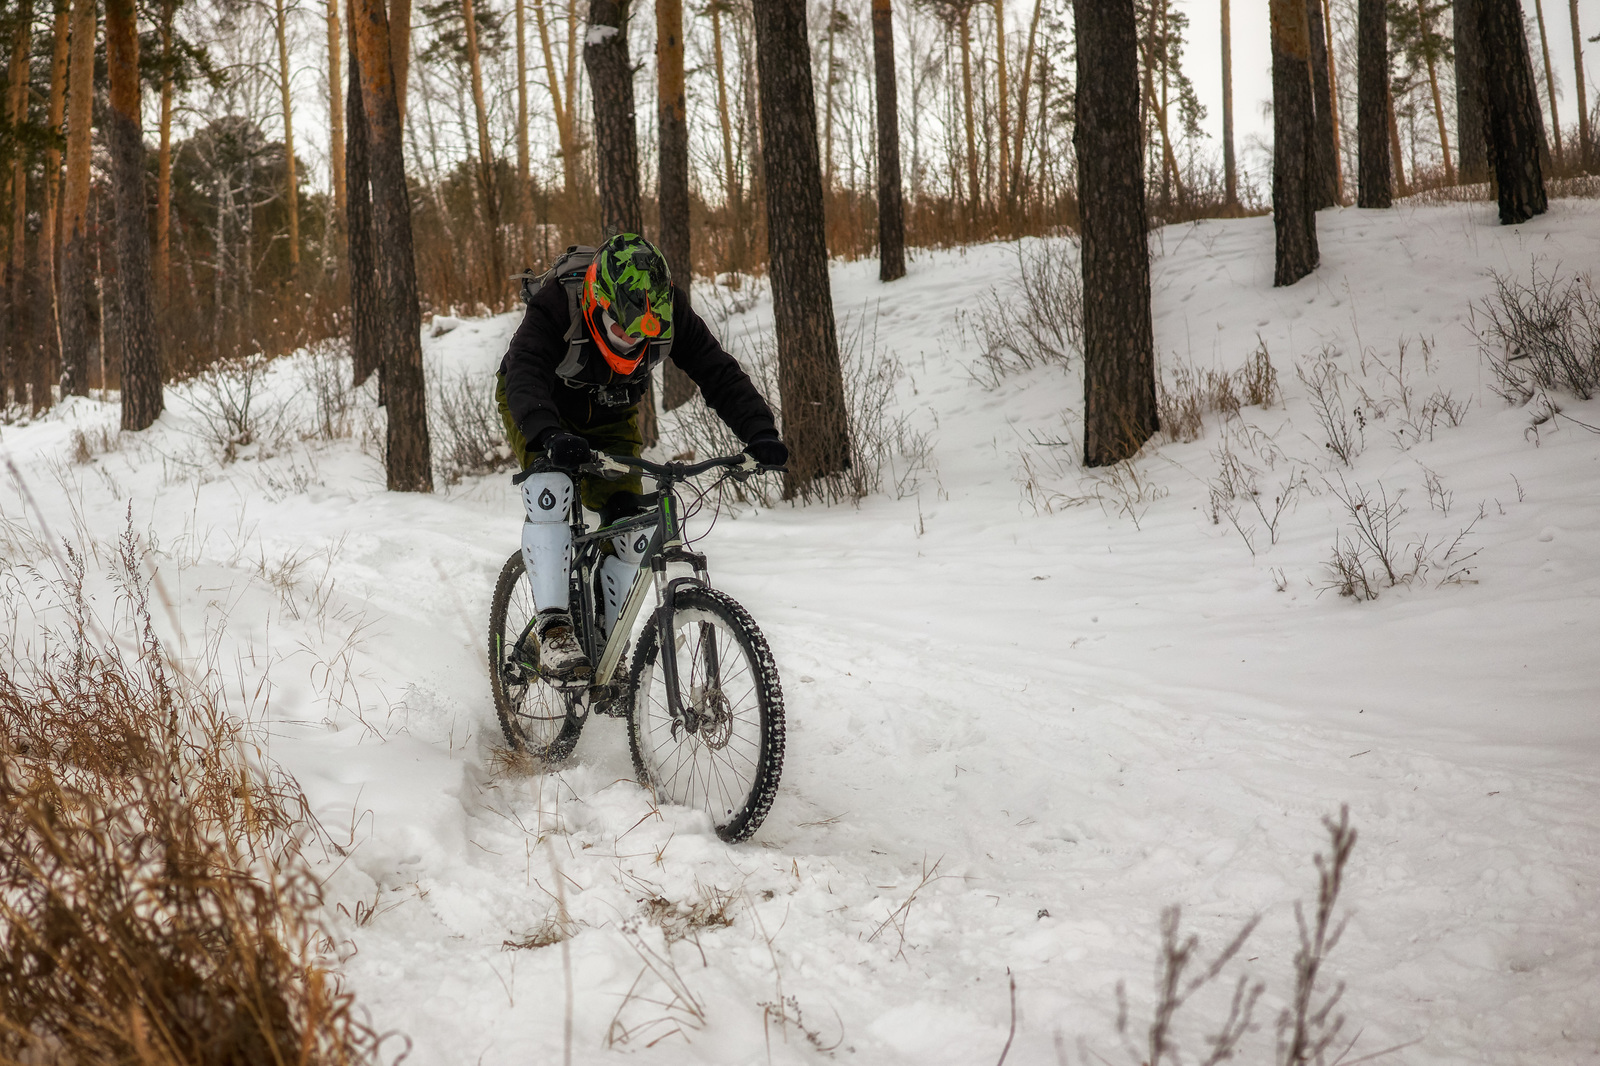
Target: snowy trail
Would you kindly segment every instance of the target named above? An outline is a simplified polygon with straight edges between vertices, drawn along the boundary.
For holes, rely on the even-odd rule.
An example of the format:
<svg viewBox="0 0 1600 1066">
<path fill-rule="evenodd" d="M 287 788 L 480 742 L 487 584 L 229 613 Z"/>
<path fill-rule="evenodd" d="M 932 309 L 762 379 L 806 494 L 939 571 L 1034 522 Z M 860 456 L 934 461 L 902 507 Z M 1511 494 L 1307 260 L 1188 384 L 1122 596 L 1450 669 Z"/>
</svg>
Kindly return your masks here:
<svg viewBox="0 0 1600 1066">
<path fill-rule="evenodd" d="M 661 1063 L 808 1062 L 831 1056 L 876 1064 L 976 1063 L 997 1057 L 1010 1027 L 1007 970 L 1017 979 L 1017 1032 L 1008 1062 L 1049 1063 L 1078 1043 L 1116 1060 L 1114 984 L 1127 980 L 1136 1024 L 1146 1003 L 1160 909 L 1175 902 L 1211 950 L 1260 912 L 1245 969 L 1270 983 L 1251 1057 L 1265 1060 L 1293 965 L 1295 901 L 1312 897 L 1322 818 L 1347 803 L 1361 836 L 1343 900 L 1354 918 L 1332 961 L 1359 1054 L 1414 1041 L 1391 1062 L 1569 1063 L 1600 1060 L 1600 679 L 1593 665 L 1600 590 L 1600 438 L 1570 429 L 1528 440 L 1526 414 L 1494 398 L 1464 319 L 1494 270 L 1600 262 L 1600 204 L 1571 200 L 1530 226 L 1501 231 L 1483 205 L 1321 214 L 1324 266 L 1301 286 L 1270 290 L 1270 219 L 1169 227 L 1156 242 L 1156 328 L 1163 356 L 1231 369 L 1264 340 L 1289 404 L 1240 412 L 1278 450 L 1272 466 L 1252 452 L 1268 492 L 1298 468 L 1308 481 L 1276 542 L 1255 545 L 1205 515 L 1222 430 L 1213 414 L 1200 441 L 1161 446 L 1137 465 L 1159 493 L 1120 514 L 1113 491 L 1028 442 L 1073 436 L 1076 379 L 1046 368 L 983 389 L 967 370 L 976 354 L 954 313 L 1012 269 L 1006 246 L 924 256 L 887 307 L 868 263 L 835 267 L 836 292 L 850 294 L 909 371 L 899 400 L 936 443 L 918 498 L 722 518 L 706 542 L 715 581 L 751 609 L 778 655 L 790 724 L 783 788 L 755 841 L 729 849 L 686 811 L 655 810 L 633 782 L 621 722 L 592 720 L 569 768 L 532 778 L 502 768 L 481 645 L 490 584 L 516 540 L 517 502 L 504 477 L 465 483 L 430 499 L 385 495 L 376 463 L 348 443 L 294 448 L 185 479 L 160 458 L 194 451 L 179 405 L 146 440 L 77 467 L 64 461 L 71 426 L 106 418 L 88 403 L 3 438 L 59 530 L 135 506 L 135 527 L 157 534 L 191 643 L 226 610 L 228 650 L 272 659 L 271 747 L 350 854 L 329 856 L 327 894 L 349 984 L 379 1026 L 409 1033 L 416 1063 L 545 1061 L 560 1056 L 569 990 L 575 1062 L 630 1055 Z M 1377 422 L 1352 468 L 1336 468 L 1320 445 L 1293 365 L 1329 343 L 1350 377 L 1376 393 L 1401 338 L 1429 338 L 1432 366 L 1408 381 L 1473 397 L 1464 425 L 1402 450 Z M 1474 584 L 1391 590 L 1363 605 L 1318 590 L 1339 516 L 1325 478 L 1408 490 L 1404 535 L 1453 536 L 1473 520 Z M 429 357 L 448 367 L 491 368 L 516 320 L 501 316 L 428 340 Z M 1109 500 L 1036 511 L 1022 487 L 1025 458 L 1042 492 Z M 576 934 L 562 946 L 505 950 L 561 920 Z M 1197 1049 L 1221 1010 L 1198 1001 L 1184 1039 Z M 1425 470 L 1455 494 L 1448 515 L 1429 506 Z M 732 336 L 757 327 L 761 308 L 726 323 Z M 1568 408 L 1594 423 L 1600 402 Z M 288 575 L 282 560 L 321 553 Z M 295 467 L 305 488 L 279 489 Z"/>
</svg>

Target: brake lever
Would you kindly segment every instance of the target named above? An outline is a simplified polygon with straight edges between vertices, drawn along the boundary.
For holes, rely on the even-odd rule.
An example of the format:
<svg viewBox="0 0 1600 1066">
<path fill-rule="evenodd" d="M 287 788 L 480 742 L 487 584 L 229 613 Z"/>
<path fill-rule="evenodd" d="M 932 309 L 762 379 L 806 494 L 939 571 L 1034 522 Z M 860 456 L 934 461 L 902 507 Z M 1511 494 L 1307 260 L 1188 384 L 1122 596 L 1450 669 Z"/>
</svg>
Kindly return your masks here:
<svg viewBox="0 0 1600 1066">
<path fill-rule="evenodd" d="M 627 476 L 632 472 L 631 468 L 617 461 L 608 454 L 601 452 L 595 452 L 592 460 L 579 466 L 579 472 L 588 475 L 597 476 L 610 481 L 618 480 Z"/>
</svg>

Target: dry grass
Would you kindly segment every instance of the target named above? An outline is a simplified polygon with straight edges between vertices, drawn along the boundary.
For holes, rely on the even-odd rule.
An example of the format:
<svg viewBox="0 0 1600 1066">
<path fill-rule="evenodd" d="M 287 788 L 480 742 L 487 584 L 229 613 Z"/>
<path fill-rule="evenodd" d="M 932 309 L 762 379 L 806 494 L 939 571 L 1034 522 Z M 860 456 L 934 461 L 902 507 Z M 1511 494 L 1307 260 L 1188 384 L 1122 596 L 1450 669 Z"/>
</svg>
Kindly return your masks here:
<svg viewBox="0 0 1600 1066">
<path fill-rule="evenodd" d="M 456 485 L 465 477 L 488 475 L 514 469 L 516 465 L 494 397 L 494 377 L 460 368 L 451 373 L 430 365 L 429 372 L 430 427 L 433 444 L 435 469 L 446 484 Z"/>
<path fill-rule="evenodd" d="M 988 387 L 995 388 L 1005 376 L 1048 364 L 1065 368 L 1081 356 L 1083 311 L 1078 242 L 1074 239 L 1015 244 L 1016 266 L 1016 287 L 993 288 L 984 296 L 970 322 L 982 352 L 976 375 Z"/>
<path fill-rule="evenodd" d="M 1535 427 L 1563 414 L 1551 393 L 1564 393 L 1586 401 L 1600 391 L 1600 297 L 1587 277 L 1562 278 L 1556 270 L 1542 274 L 1535 260 L 1526 283 L 1495 273 L 1496 292 L 1474 307 L 1475 319 L 1481 315 L 1484 324 L 1476 329 L 1481 349 L 1496 380 L 1495 391 L 1511 404 L 1532 405 L 1532 420 Z M 1595 427 L 1564 416 L 1584 428 L 1599 431 Z"/>
<path fill-rule="evenodd" d="M 121 614 L 108 632 L 89 610 L 84 558 L 69 548 L 49 591 L 60 621 L 39 658 L 18 659 L 14 645 L 0 656 L 0 1064 L 357 1064 L 377 1061 L 380 1038 L 355 1018 L 352 1001 L 317 953 L 325 938 L 311 916 L 319 903 L 318 888 L 300 852 L 308 822 L 303 799 L 291 779 L 254 769 L 245 756 L 244 726 L 226 710 L 216 677 L 189 678 L 167 658 L 154 632 L 138 543 L 125 532 L 114 564 Z"/>
<path fill-rule="evenodd" d="M 1209 368 L 1200 369 L 1191 363 L 1175 362 L 1167 375 L 1158 376 L 1157 387 L 1158 414 L 1162 434 L 1173 442 L 1188 442 L 1200 439 L 1204 434 L 1204 415 L 1216 412 L 1227 418 L 1237 415 L 1243 406 L 1269 407 L 1281 399 L 1278 376 L 1265 343 L 1258 336 L 1258 346 L 1240 367 L 1230 372 Z"/>
</svg>

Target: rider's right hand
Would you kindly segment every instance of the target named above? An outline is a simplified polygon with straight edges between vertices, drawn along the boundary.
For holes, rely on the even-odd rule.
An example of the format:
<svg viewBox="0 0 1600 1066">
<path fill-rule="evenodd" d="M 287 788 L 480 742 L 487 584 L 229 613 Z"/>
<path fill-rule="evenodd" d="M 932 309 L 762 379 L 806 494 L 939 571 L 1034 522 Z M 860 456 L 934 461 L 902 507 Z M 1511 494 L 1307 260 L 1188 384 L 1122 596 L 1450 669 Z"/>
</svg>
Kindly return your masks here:
<svg viewBox="0 0 1600 1066">
<path fill-rule="evenodd" d="M 550 465 L 570 473 L 575 473 L 580 465 L 590 459 L 592 451 L 587 441 L 582 436 L 558 430 L 547 433 L 542 445 Z"/>
</svg>

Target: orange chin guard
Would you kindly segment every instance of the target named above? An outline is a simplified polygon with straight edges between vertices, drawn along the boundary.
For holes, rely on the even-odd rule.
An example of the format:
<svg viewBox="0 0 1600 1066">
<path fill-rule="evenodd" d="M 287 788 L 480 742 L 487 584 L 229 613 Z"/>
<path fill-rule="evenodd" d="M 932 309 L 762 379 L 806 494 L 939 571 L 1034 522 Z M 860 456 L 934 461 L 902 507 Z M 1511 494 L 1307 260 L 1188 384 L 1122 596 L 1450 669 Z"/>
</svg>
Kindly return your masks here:
<svg viewBox="0 0 1600 1066">
<path fill-rule="evenodd" d="M 586 327 L 609 367 L 616 373 L 623 376 L 629 376 L 637 369 L 648 347 L 641 343 L 638 355 L 630 358 L 613 350 L 605 331 L 595 323 L 594 312 L 596 305 L 609 308 L 609 304 L 600 304 L 594 286 L 598 265 L 596 261 L 589 266 L 585 279 L 583 297 L 583 311 Z M 654 315 L 647 314 L 647 318 L 654 319 Z"/>
</svg>

